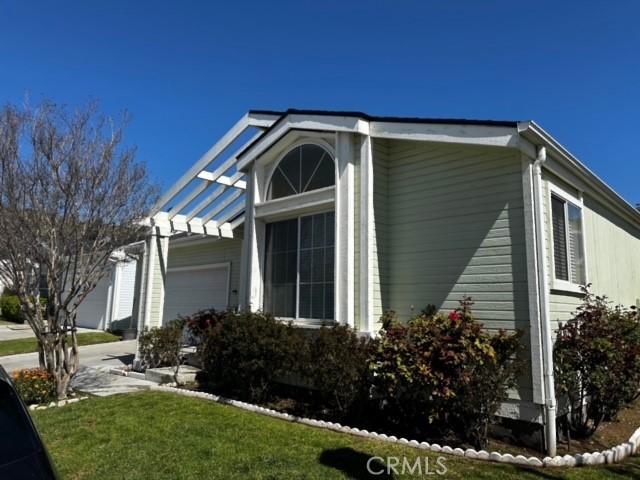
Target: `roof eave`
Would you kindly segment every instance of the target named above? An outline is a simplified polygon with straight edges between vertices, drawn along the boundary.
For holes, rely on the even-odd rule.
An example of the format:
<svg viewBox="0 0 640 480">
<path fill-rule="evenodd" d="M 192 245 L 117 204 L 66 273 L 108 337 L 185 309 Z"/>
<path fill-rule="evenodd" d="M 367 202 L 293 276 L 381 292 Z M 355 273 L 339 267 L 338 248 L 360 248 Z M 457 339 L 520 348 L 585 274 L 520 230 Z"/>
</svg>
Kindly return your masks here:
<svg viewBox="0 0 640 480">
<path fill-rule="evenodd" d="M 634 226 L 640 228 L 640 212 L 610 186 L 569 151 L 552 136 L 534 121 L 518 122 L 518 132 L 527 140 L 535 145 L 543 145 L 558 158 L 565 163 L 574 171 L 578 173 L 584 181 L 598 193 L 606 199 L 618 207 L 627 219 L 632 222 Z"/>
</svg>

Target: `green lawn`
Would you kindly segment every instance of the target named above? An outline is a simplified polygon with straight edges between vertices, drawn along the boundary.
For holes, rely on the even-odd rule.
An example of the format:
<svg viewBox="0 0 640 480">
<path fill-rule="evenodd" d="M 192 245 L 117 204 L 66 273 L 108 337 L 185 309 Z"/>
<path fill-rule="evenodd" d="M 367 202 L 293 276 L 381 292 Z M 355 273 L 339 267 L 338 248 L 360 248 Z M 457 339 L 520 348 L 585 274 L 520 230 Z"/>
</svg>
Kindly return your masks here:
<svg viewBox="0 0 640 480">
<path fill-rule="evenodd" d="M 0 356 L 10 355 L 24 353 L 37 352 L 37 340 L 33 338 L 16 339 L 0 341 Z M 80 346 L 85 345 L 114 342 L 120 340 L 120 337 L 106 332 L 84 332 L 78 334 L 78 342 Z"/>
<path fill-rule="evenodd" d="M 411 478 L 407 476 L 366 476 L 366 462 L 371 456 L 386 457 L 407 457 L 412 465 L 418 456 L 427 458 L 434 469 L 437 454 L 291 423 L 203 400 L 156 392 L 131 394 L 91 399 L 61 408 L 33 412 L 37 425 L 64 479 L 268 479 Z M 547 469 L 526 469 L 441 455 L 448 470 L 447 476 L 425 475 L 414 478 L 483 479 L 612 479 L 637 478 L 640 474 L 640 460 L 633 459 L 621 465 L 559 470 Z"/>
<path fill-rule="evenodd" d="M 5 320 L 1 317 L 0 318 L 0 325 L 16 325 L 16 323 Z"/>
</svg>

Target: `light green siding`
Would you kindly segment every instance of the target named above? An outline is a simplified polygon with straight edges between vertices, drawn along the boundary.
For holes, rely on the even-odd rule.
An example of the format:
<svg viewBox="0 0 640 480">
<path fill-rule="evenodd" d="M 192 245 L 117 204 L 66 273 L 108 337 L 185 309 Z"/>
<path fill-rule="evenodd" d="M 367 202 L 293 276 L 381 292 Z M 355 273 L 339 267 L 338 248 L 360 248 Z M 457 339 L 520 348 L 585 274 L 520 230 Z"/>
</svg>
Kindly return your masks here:
<svg viewBox="0 0 640 480">
<path fill-rule="evenodd" d="M 388 231 L 388 167 L 389 145 L 387 141 L 375 139 L 372 146 L 374 179 L 374 228 L 373 251 L 373 311 L 374 319 L 377 324 L 375 330 L 380 328 L 379 320 L 384 311 L 389 309 L 388 299 L 389 295 L 387 247 Z"/>
<path fill-rule="evenodd" d="M 361 297 L 360 293 L 361 283 L 360 267 L 361 263 L 360 259 L 361 251 L 361 183 L 360 157 L 361 138 L 354 135 L 352 139 L 354 156 L 354 193 L 353 197 L 354 201 L 354 221 L 353 225 L 354 233 L 354 321 L 356 330 L 361 330 L 366 324 L 361 315 L 360 301 Z"/>
<path fill-rule="evenodd" d="M 586 248 L 587 282 L 592 284 L 591 291 L 599 295 L 606 295 L 614 303 L 629 306 L 638 304 L 640 297 L 640 229 L 633 226 L 602 205 L 585 191 L 584 196 L 584 236 Z M 576 308 L 581 302 L 581 295 L 569 292 L 553 289 L 553 281 L 554 275 L 552 259 L 551 240 L 550 185 L 554 185 L 574 196 L 580 196 L 578 191 L 550 173 L 545 171 L 543 176 L 544 184 L 545 216 L 545 244 L 549 266 L 550 311 L 553 327 L 557 328 L 558 324 L 571 318 Z"/>
<path fill-rule="evenodd" d="M 374 290 L 375 312 L 390 309 L 396 311 L 401 319 L 407 319 L 430 303 L 443 310 L 454 309 L 465 295 L 473 297 L 476 317 L 489 329 L 521 330 L 524 334 L 523 343 L 529 345 L 529 314 L 521 156 L 515 151 L 409 141 L 374 142 L 374 200 L 378 265 Z M 512 399 L 530 402 L 532 398 L 532 379 L 527 368 L 516 391 L 510 393 Z M 530 356 L 527 348 L 521 357 L 526 361 Z"/>
<path fill-rule="evenodd" d="M 412 142 L 395 142 L 390 144 L 387 185 L 388 191 L 386 252 L 388 277 L 387 282 L 389 307 L 406 319 L 429 303 L 445 309 L 455 308 L 464 294 L 474 297 L 476 314 L 490 328 L 516 328 L 528 325 L 528 297 L 524 229 L 523 201 L 520 158 L 515 152 Z"/>
</svg>

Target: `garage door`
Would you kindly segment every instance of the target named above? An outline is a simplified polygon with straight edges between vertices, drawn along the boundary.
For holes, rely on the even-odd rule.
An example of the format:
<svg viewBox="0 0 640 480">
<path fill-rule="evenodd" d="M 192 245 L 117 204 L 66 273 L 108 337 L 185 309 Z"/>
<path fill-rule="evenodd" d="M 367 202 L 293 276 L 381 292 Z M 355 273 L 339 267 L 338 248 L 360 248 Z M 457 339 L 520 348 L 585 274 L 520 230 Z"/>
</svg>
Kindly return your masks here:
<svg viewBox="0 0 640 480">
<path fill-rule="evenodd" d="M 94 289 L 82 302 L 78 307 L 76 321 L 78 326 L 87 328 L 98 329 L 104 329 L 106 316 L 107 305 L 109 298 L 109 292 L 111 284 L 111 275 L 108 275 L 99 281 Z"/>
<path fill-rule="evenodd" d="M 169 269 L 167 273 L 165 293 L 165 301 L 163 317 L 163 324 L 181 315 L 187 315 L 205 309 L 213 308 L 220 310 L 227 308 L 229 294 L 228 290 L 229 264 L 223 264 L 212 266 L 203 266 L 195 268 L 183 268 Z"/>
</svg>

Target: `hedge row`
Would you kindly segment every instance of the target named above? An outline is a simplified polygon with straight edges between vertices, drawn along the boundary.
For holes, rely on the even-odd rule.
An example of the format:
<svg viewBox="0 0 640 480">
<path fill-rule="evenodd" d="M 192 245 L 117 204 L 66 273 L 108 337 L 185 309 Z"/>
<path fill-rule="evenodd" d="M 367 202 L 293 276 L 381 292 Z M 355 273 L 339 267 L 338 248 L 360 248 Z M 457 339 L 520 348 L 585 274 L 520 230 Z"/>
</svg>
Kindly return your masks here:
<svg viewBox="0 0 640 480">
<path fill-rule="evenodd" d="M 457 309 L 446 314 L 429 310 L 404 323 L 399 322 L 391 311 L 384 316 L 382 329 L 375 339 L 362 338 L 346 326 L 333 325 L 312 331 L 295 328 L 264 313 L 204 311 L 185 319 L 192 336 L 198 342 L 203 366 L 200 382 L 204 389 L 256 403 L 269 402 L 285 387 L 287 396 L 306 406 L 306 415 L 336 419 L 366 418 L 381 427 L 427 439 L 453 435 L 480 448 L 486 446 L 488 425 L 499 405 L 506 397 L 508 388 L 515 383 L 517 364 L 513 359 L 520 347 L 519 333 L 487 333 L 472 315 L 470 299 L 465 299 Z"/>
</svg>

